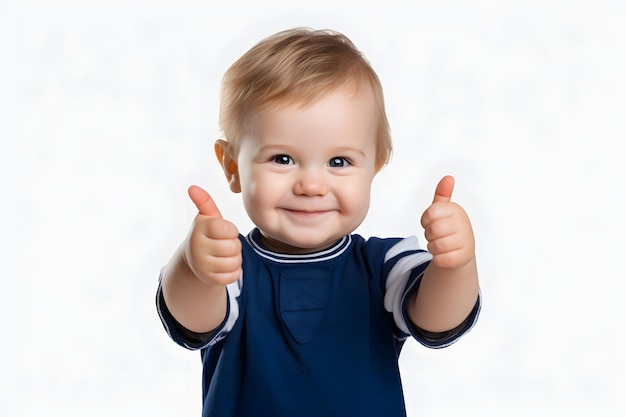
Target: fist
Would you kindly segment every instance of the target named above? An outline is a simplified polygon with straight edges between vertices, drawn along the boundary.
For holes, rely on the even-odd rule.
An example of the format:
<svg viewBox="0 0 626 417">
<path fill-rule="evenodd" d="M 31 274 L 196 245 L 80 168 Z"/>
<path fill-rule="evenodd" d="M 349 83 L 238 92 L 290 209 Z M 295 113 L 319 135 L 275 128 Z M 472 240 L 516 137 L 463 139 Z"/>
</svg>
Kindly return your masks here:
<svg viewBox="0 0 626 417">
<path fill-rule="evenodd" d="M 225 285 L 235 281 L 240 278 L 242 261 L 241 244 L 237 227 L 232 223 L 222 218 L 221 214 L 210 195 L 204 190 L 197 186 L 191 186 L 188 191 L 191 199 L 199 210 L 185 243 L 184 254 L 185 259 L 191 271 L 202 281 L 208 284 Z"/>
<path fill-rule="evenodd" d="M 437 186 L 433 202 L 423 214 L 421 219 L 421 223 L 425 231 L 425 237 L 428 242 L 427 249 L 433 256 L 432 264 L 442 268 L 455 269 L 463 267 L 473 259 L 475 247 L 473 231 L 468 217 L 461 206 L 451 201 L 451 197 L 454 187 L 454 178 L 446 175 Z"/>
</svg>

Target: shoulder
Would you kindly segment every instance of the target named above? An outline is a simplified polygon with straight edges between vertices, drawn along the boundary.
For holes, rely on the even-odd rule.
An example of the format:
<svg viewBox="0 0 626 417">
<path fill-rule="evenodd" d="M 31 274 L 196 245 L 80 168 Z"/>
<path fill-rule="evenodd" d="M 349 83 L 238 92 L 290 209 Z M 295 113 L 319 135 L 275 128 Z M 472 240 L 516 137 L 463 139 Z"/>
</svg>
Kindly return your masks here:
<svg viewBox="0 0 626 417">
<path fill-rule="evenodd" d="M 392 269 L 396 273 L 400 270 L 410 269 L 430 260 L 427 252 L 420 248 L 418 238 L 414 236 L 406 237 L 391 237 L 387 238 L 373 237 L 365 238 L 359 235 L 352 235 L 353 246 L 351 252 L 353 257 L 358 264 L 365 265 L 368 271 L 372 274 L 381 278 L 383 287 Z"/>
<path fill-rule="evenodd" d="M 405 255 L 414 252 L 423 251 L 420 246 L 417 236 L 401 237 L 390 237 L 386 238 L 374 237 L 365 238 L 360 235 L 351 235 L 353 241 L 354 249 L 368 255 L 377 257 L 386 262 L 400 255 Z"/>
</svg>

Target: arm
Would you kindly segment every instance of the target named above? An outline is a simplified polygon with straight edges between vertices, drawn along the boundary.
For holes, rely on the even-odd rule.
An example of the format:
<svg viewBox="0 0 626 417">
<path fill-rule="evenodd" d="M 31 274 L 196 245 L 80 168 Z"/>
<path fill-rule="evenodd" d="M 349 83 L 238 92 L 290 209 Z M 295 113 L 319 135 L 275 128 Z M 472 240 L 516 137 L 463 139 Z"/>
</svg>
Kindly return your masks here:
<svg viewBox="0 0 626 417">
<path fill-rule="evenodd" d="M 425 236 L 428 241 L 428 250 L 434 256 L 423 276 L 419 288 L 407 305 L 407 312 L 414 325 L 429 332 L 443 332 L 453 329 L 463 322 L 472 310 L 477 300 L 479 288 L 474 246 L 474 238 L 471 224 L 464 210 L 457 204 L 450 201 L 454 185 L 454 179 L 448 176 L 443 178 L 437 187 L 434 200 L 422 217 L 422 224 L 425 230 Z"/>
<path fill-rule="evenodd" d="M 170 261 L 163 270 L 161 282 L 164 300 L 170 312 L 179 323 L 189 330 L 199 333 L 208 332 L 218 327 L 226 316 L 226 285 L 240 278 L 241 272 L 241 244 L 238 238 L 238 229 L 230 222 L 224 220 L 208 193 L 198 187 L 190 187 L 189 194 L 199 210 L 188 236 L 177 250 Z"/>
</svg>

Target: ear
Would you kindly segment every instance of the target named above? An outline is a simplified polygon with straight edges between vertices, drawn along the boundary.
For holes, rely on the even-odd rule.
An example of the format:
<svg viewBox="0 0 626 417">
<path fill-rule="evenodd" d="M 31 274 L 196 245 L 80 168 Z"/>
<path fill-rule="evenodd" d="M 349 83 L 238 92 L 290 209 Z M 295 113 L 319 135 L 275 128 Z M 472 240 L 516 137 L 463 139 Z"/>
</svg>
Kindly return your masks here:
<svg viewBox="0 0 626 417">
<path fill-rule="evenodd" d="M 241 189 L 237 163 L 228 150 L 228 145 L 226 141 L 220 139 L 215 142 L 214 148 L 217 158 L 221 165 L 228 181 L 231 191 L 235 193 L 240 193 Z"/>
</svg>

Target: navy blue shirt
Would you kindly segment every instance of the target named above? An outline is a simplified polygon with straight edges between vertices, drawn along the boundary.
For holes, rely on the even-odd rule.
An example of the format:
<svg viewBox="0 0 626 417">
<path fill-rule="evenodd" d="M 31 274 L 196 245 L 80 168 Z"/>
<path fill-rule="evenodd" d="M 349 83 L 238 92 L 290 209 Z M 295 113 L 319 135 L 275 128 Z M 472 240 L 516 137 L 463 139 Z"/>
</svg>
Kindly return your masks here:
<svg viewBox="0 0 626 417">
<path fill-rule="evenodd" d="M 272 252 L 262 245 L 259 231 L 255 229 L 246 237 L 241 236 L 243 256 L 242 277 L 227 287 L 228 307 L 226 318 L 220 326 L 201 340 L 192 337 L 175 320 L 167 309 L 159 286 L 157 301 L 159 313 L 165 328 L 174 341 L 189 349 L 201 349 L 203 365 L 203 416 L 298 416 L 406 416 L 398 363 L 398 357 L 404 341 L 411 335 L 424 345 L 433 348 L 445 347 L 456 341 L 474 325 L 480 309 L 480 296 L 470 315 L 462 325 L 450 332 L 435 335 L 420 331 L 411 324 L 405 312 L 407 297 L 418 288 L 420 279 L 431 258 L 430 254 L 420 249 L 415 238 L 365 239 L 357 235 L 346 236 L 329 249 L 314 254 L 290 255 Z"/>
</svg>

